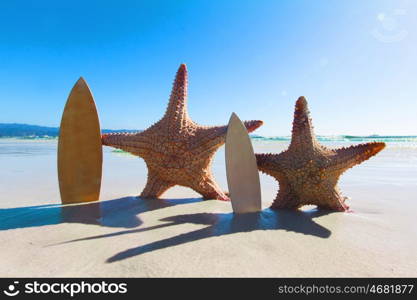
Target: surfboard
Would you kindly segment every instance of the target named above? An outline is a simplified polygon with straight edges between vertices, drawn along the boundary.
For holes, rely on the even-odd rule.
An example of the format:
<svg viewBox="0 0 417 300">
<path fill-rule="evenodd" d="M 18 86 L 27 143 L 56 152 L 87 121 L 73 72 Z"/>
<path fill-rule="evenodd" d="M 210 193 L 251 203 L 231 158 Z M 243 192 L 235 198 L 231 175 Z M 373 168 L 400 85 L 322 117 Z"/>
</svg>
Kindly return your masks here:
<svg viewBox="0 0 417 300">
<path fill-rule="evenodd" d="M 246 127 L 234 112 L 229 121 L 225 147 L 225 153 L 227 180 L 232 205 L 233 213 L 243 213 L 256 212 L 262 210 L 261 201 L 261 195 L 259 174 L 253 149 Z"/>
<path fill-rule="evenodd" d="M 102 151 L 101 134 L 99 120 L 93 96 L 85 80 L 81 77 L 72 88 L 64 109 L 61 121 L 58 145 L 58 175 L 61 200 L 63 204 L 87 202 L 90 202 L 99 200 L 102 172 Z"/>
</svg>

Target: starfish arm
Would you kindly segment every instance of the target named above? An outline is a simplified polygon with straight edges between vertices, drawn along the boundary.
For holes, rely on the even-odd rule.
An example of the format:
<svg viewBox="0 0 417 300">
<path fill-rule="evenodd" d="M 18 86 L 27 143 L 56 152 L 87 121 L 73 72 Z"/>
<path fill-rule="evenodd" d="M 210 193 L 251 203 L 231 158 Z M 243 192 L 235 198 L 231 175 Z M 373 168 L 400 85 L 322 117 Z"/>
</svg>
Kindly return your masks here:
<svg viewBox="0 0 417 300">
<path fill-rule="evenodd" d="M 148 139 L 145 132 L 133 133 L 125 133 L 116 133 L 102 134 L 102 144 L 104 145 L 113 147 L 142 157 L 148 150 L 152 147 L 150 138 Z"/>
<path fill-rule="evenodd" d="M 341 174 L 348 169 L 358 164 L 359 164 L 373 156 L 385 148 L 385 143 L 379 142 L 370 143 L 355 145 L 346 148 L 342 148 L 335 150 L 336 154 L 332 158 L 329 163 L 328 169 L 340 175 Z"/>
<path fill-rule="evenodd" d="M 309 149 L 313 149 L 314 146 L 318 146 L 318 143 L 314 133 L 314 129 L 312 124 L 312 120 L 308 108 L 308 103 L 304 97 L 299 97 L 296 103 L 293 123 L 291 144 L 290 144 L 289 148 L 294 150 L 298 149 L 302 150 Z"/>
<path fill-rule="evenodd" d="M 291 189 L 289 185 L 285 180 L 281 180 L 280 182 L 279 180 L 279 190 L 276 197 L 273 202 L 270 208 L 273 209 L 297 209 L 301 206 L 297 200 L 298 198 L 291 191 Z"/>
<path fill-rule="evenodd" d="M 349 207 L 345 202 L 347 198 L 342 196 L 339 191 L 337 187 L 336 188 L 332 188 L 327 198 L 325 199 L 321 199 L 320 203 L 317 203 L 317 207 L 321 209 L 328 210 L 338 211 L 342 212 L 349 211 Z"/>
<path fill-rule="evenodd" d="M 310 198 L 308 197 L 313 195 L 303 196 L 297 195 L 288 183 L 283 177 L 279 179 L 279 190 L 277 196 L 274 200 L 271 206 L 271 209 L 298 209 L 305 205 L 315 205 L 321 209 L 339 211 L 348 211 L 350 207 L 345 204 L 346 198 L 342 196 L 339 192 L 337 187 L 332 186 L 327 189 L 323 190 L 321 195 Z"/>
<path fill-rule="evenodd" d="M 192 189 L 203 196 L 204 199 L 214 199 L 226 201 L 230 200 L 228 197 L 221 189 L 215 181 L 213 176 L 210 170 L 209 164 L 204 167 L 197 169 L 199 170 L 192 169 L 188 169 L 186 172 L 187 177 L 191 179 L 183 185 L 188 187 Z"/>
<path fill-rule="evenodd" d="M 255 154 L 258 168 L 260 171 L 271 176 L 275 178 L 282 176 L 283 173 L 281 168 L 278 163 L 279 159 L 279 155 L 277 154 L 263 153 L 261 154 Z"/>
<path fill-rule="evenodd" d="M 149 171 L 146 185 L 144 189 L 140 195 L 140 197 L 145 198 L 159 198 L 165 191 L 174 186 L 174 184 L 165 181 L 160 179 L 156 174 L 155 172 Z"/>
<path fill-rule="evenodd" d="M 192 146 L 194 149 L 198 149 L 202 153 L 211 152 L 216 150 L 225 143 L 227 132 L 228 126 L 226 125 L 224 126 L 217 126 L 205 127 L 201 126 L 197 129 L 196 136 L 199 138 L 195 140 L 199 143 Z M 263 124 L 263 121 L 257 120 L 252 120 L 250 121 L 245 121 L 244 124 L 248 132 L 252 132 L 258 128 Z"/>
<path fill-rule="evenodd" d="M 195 182 L 190 185 L 190 188 L 202 195 L 204 199 L 215 199 L 219 200 L 228 201 L 230 200 L 228 196 L 224 193 L 211 176 L 209 178 L 205 178 L 204 180 L 199 182 Z"/>
<path fill-rule="evenodd" d="M 181 64 L 176 74 L 171 93 L 168 106 L 164 116 L 161 120 L 172 134 L 177 133 L 180 129 L 186 125 L 186 122 L 190 120 L 188 115 L 187 104 L 187 69 L 185 64 Z"/>
<path fill-rule="evenodd" d="M 254 131 L 258 128 L 263 125 L 263 121 L 259 120 L 252 120 L 248 121 L 244 121 L 243 123 L 246 128 L 248 132 L 249 133 L 250 133 Z"/>
</svg>

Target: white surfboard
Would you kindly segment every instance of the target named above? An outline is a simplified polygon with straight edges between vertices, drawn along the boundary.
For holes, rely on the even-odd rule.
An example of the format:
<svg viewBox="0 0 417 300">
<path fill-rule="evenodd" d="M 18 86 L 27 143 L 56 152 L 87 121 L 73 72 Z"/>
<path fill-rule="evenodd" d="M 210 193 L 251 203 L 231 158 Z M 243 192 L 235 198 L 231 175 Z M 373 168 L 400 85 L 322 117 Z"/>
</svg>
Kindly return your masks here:
<svg viewBox="0 0 417 300">
<path fill-rule="evenodd" d="M 229 121 L 225 147 L 226 171 L 229 190 L 233 211 L 235 213 L 242 213 L 257 212 L 262 209 L 261 202 L 261 195 L 259 174 L 253 149 L 246 127 L 234 112 Z"/>
</svg>

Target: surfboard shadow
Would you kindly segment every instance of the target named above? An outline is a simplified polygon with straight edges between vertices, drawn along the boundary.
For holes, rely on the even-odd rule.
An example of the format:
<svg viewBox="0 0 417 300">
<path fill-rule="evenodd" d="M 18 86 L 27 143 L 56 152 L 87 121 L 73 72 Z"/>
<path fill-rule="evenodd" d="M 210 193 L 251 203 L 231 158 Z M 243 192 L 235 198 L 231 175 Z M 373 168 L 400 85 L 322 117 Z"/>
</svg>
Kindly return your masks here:
<svg viewBox="0 0 417 300">
<path fill-rule="evenodd" d="M 108 227 L 125 228 L 134 228 L 143 224 L 137 214 L 145 212 L 183 204 L 191 203 L 199 201 L 204 201 L 200 198 L 172 199 L 144 199 L 137 197 L 124 197 L 116 199 L 71 205 L 61 205 L 57 204 L 0 209 L 0 231 L 4 230 L 52 225 L 64 223 L 73 223 L 88 224 Z"/>
<path fill-rule="evenodd" d="M 113 234 L 111 236 L 149 230 L 151 230 L 162 227 L 173 226 L 181 224 L 188 223 L 203 225 L 208 225 L 205 228 L 186 233 L 123 251 L 107 259 L 106 262 L 111 263 L 119 261 L 135 256 L 162 249 L 188 243 L 207 238 L 244 232 L 249 232 L 259 230 L 282 230 L 291 231 L 308 235 L 312 235 L 321 238 L 327 238 L 331 235 L 331 231 L 313 221 L 312 219 L 332 212 L 323 210 L 301 211 L 284 210 L 276 211 L 267 209 L 257 213 L 250 213 L 237 215 L 232 213 L 222 213 L 218 214 L 210 213 L 203 213 L 179 215 L 161 219 L 161 220 L 169 223 L 155 226 L 152 228 L 146 228 Z"/>
</svg>

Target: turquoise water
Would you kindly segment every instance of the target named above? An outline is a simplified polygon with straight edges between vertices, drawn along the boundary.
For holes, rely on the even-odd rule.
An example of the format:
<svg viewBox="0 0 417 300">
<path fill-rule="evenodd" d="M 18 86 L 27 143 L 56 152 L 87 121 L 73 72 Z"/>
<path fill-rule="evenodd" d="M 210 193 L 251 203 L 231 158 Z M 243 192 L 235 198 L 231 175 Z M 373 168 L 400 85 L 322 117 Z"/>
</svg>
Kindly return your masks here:
<svg viewBox="0 0 417 300">
<path fill-rule="evenodd" d="M 344 135 L 326 136 L 322 136 L 318 135 L 317 139 L 322 142 L 364 142 L 362 143 L 375 141 L 375 142 L 398 143 L 417 143 L 417 136 L 381 136 L 377 135 L 367 136 L 358 136 Z M 286 136 L 266 137 L 254 135 L 252 137 L 253 140 L 266 141 L 290 141 L 292 136 Z"/>
</svg>

